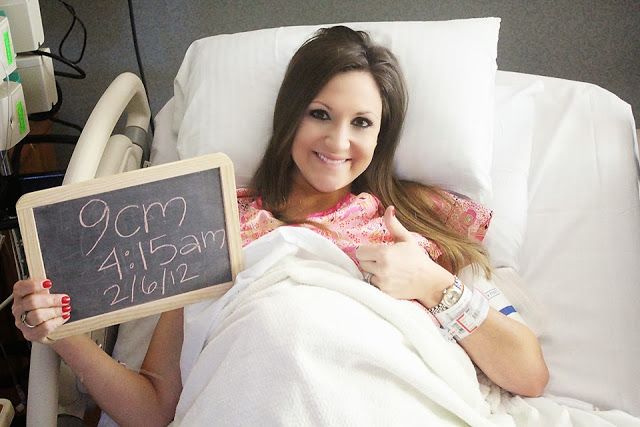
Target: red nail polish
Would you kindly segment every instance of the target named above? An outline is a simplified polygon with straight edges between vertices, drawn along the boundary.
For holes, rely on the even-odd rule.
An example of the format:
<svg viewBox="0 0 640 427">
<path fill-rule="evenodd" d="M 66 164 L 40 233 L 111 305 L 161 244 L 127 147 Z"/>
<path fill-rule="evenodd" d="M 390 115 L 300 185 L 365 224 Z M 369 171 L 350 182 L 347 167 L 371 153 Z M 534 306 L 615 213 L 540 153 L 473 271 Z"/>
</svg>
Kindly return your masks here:
<svg viewBox="0 0 640 427">
<path fill-rule="evenodd" d="M 49 279 L 45 279 L 42 283 L 42 287 L 46 289 L 47 289 L 51 288 L 52 284 L 52 283 Z"/>
<path fill-rule="evenodd" d="M 61 301 L 63 305 L 66 305 L 70 303 L 70 297 L 68 296 L 63 296 Z"/>
<path fill-rule="evenodd" d="M 67 313 L 71 311 L 71 307 L 70 305 L 66 305 L 62 307 L 62 311 L 63 313 Z"/>
<path fill-rule="evenodd" d="M 64 313 L 62 316 L 63 319 L 66 320 L 70 318 L 70 313 Z"/>
</svg>

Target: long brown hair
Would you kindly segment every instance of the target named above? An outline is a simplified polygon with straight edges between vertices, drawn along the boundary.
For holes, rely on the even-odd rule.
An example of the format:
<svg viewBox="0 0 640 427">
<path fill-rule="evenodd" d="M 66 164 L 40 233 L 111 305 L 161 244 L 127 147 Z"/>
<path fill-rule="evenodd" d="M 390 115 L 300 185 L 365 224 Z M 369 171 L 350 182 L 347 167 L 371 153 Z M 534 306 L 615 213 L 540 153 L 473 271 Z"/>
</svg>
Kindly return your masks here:
<svg viewBox="0 0 640 427">
<path fill-rule="evenodd" d="M 382 102 L 382 116 L 380 130 L 372 161 L 366 170 L 352 184 L 352 193 L 369 192 L 379 198 L 384 206 L 395 205 L 397 217 L 407 229 L 418 233 L 435 242 L 445 254 L 438 262 L 455 273 L 468 264 L 480 265 L 488 276 L 490 269 L 486 251 L 480 244 L 466 236 L 461 236 L 445 226 L 434 210 L 433 196 L 438 196 L 449 203 L 453 202 L 447 193 L 438 188 L 398 180 L 393 173 L 393 160 L 404 120 L 407 106 L 407 95 L 406 86 L 396 58 L 387 48 L 373 43 L 366 32 L 355 31 L 343 25 L 321 29 L 298 49 L 289 63 L 276 101 L 273 119 L 273 132 L 264 156 L 252 180 L 252 186 L 262 198 L 264 206 L 271 210 L 276 217 L 291 223 L 281 213 L 286 205 L 291 186 L 291 173 L 294 167 L 291 151 L 297 128 L 308 106 L 320 91 L 336 74 L 353 70 L 368 71 L 378 85 Z"/>
</svg>

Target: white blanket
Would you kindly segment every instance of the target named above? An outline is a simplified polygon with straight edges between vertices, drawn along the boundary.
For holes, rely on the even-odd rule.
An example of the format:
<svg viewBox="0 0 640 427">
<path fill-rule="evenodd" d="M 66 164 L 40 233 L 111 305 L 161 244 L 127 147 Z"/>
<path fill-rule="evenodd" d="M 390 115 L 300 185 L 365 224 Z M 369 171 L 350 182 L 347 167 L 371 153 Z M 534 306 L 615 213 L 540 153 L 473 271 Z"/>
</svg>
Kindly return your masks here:
<svg viewBox="0 0 640 427">
<path fill-rule="evenodd" d="M 353 262 L 334 244 L 311 231 L 298 227 L 282 227 L 245 247 L 246 269 L 239 275 L 233 288 L 219 300 L 202 302 L 185 308 L 185 336 L 181 360 L 183 390 L 177 409 L 174 425 L 360 426 L 489 425 L 574 426 L 640 426 L 640 421 L 619 411 L 598 412 L 561 406 L 548 398 L 526 399 L 512 396 L 486 381 L 480 384 L 473 365 L 461 347 L 444 339 L 425 311 L 412 302 L 396 300 L 365 283 Z"/>
</svg>

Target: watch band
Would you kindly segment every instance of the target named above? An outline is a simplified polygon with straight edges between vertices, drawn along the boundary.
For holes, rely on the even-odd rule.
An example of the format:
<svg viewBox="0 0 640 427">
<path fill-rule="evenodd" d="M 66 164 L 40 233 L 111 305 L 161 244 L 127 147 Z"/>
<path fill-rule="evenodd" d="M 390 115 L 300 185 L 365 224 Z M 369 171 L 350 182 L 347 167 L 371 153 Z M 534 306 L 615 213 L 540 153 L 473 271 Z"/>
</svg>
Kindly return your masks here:
<svg viewBox="0 0 640 427">
<path fill-rule="evenodd" d="M 456 305 L 464 293 L 464 286 L 457 276 L 454 276 L 453 284 L 446 288 L 442 292 L 442 298 L 440 302 L 435 306 L 427 309 L 430 313 L 435 315 L 445 311 Z M 451 299 L 450 294 L 454 294 L 457 298 Z"/>
</svg>

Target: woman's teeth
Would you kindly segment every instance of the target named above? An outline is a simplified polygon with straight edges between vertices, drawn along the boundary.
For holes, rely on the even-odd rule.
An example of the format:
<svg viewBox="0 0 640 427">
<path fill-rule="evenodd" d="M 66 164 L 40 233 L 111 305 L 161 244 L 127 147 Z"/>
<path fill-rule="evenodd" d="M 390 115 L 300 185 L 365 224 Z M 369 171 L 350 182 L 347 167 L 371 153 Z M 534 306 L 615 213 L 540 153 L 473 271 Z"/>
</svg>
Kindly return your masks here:
<svg viewBox="0 0 640 427">
<path fill-rule="evenodd" d="M 332 164 L 340 164 L 346 162 L 346 159 L 342 159 L 336 160 L 330 159 L 322 154 L 317 152 L 316 151 L 317 156 L 324 162 Z"/>
</svg>

